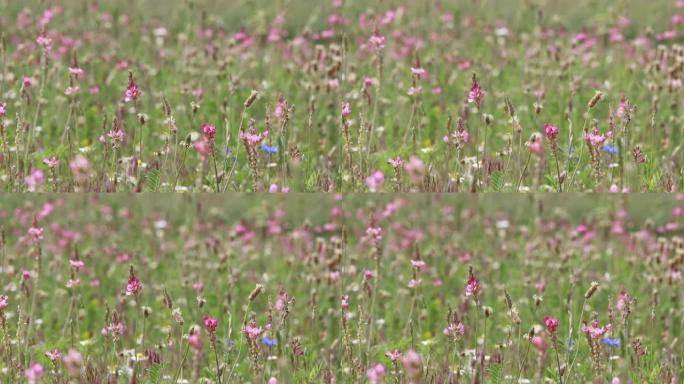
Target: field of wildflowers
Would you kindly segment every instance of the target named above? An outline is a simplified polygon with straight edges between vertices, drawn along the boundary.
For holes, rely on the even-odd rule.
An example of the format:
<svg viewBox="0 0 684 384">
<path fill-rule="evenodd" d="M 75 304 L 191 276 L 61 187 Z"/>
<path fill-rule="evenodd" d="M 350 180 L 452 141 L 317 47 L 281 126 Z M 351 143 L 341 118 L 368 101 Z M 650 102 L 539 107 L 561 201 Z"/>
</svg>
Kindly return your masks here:
<svg viewBox="0 0 684 384">
<path fill-rule="evenodd" d="M 465 384 L 684 383 L 684 0 L 0 0 L 0 383 L 53 384 Z"/>
<path fill-rule="evenodd" d="M 228 201 L 219 195 L 163 196 L 61 195 L 5 198 L 0 205 L 2 228 L 0 288 L 0 381 L 39 383 L 621 383 L 681 383 L 684 376 L 683 314 L 684 196 L 598 195 L 547 196 L 387 195 L 374 197 L 294 194 L 285 196 L 242 195 Z"/>
<path fill-rule="evenodd" d="M 288 0 L 165 0 L 162 8 L 157 1 L 0 1 L 0 188 L 4 191 L 152 191 L 272 191 L 344 192 L 441 191 L 684 191 L 684 173 L 682 72 L 684 67 L 684 2 L 680 0 L 561 1 L 523 0 L 432 1 Z"/>
</svg>

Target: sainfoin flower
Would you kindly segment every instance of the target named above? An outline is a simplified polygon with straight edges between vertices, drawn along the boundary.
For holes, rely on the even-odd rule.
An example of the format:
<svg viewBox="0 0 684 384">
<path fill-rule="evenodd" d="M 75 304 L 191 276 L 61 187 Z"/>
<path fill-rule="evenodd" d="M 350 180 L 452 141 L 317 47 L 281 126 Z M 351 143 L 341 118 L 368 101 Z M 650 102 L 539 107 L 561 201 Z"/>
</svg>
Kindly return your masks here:
<svg viewBox="0 0 684 384">
<path fill-rule="evenodd" d="M 247 131 L 240 132 L 239 136 L 240 140 L 245 142 L 251 146 L 255 146 L 259 144 L 269 136 L 269 132 L 265 131 L 262 133 L 257 133 L 255 129 L 251 128 Z"/>
<path fill-rule="evenodd" d="M 52 39 L 45 35 L 46 34 L 40 34 L 36 39 L 36 43 L 44 48 L 44 49 L 49 51 L 51 48 L 52 43 Z"/>
<path fill-rule="evenodd" d="M 425 262 L 422 260 L 411 260 L 411 262 L 412 268 L 416 270 L 421 272 L 425 270 L 427 266 Z"/>
<path fill-rule="evenodd" d="M 258 338 L 263 332 L 264 331 L 262 327 L 257 326 L 256 321 L 252 320 L 246 324 L 245 325 L 242 330 L 245 335 L 250 339 L 254 340 Z"/>
<path fill-rule="evenodd" d="M 351 114 L 351 108 L 349 103 L 348 102 L 344 102 L 341 106 L 341 113 L 344 118 L 349 117 Z"/>
<path fill-rule="evenodd" d="M 126 295 L 129 296 L 131 295 L 138 296 L 141 292 L 143 288 L 143 284 L 139 280 L 135 274 L 133 268 L 131 268 L 128 280 L 126 287 Z"/>
<path fill-rule="evenodd" d="M 593 322 L 589 324 L 584 324 L 581 329 L 584 333 L 588 335 L 593 339 L 598 339 L 611 330 L 611 324 L 609 323 L 603 327 L 599 327 L 597 320 Z"/>
<path fill-rule="evenodd" d="M 124 93 L 124 101 L 127 103 L 133 101 L 133 102 L 137 101 L 142 94 L 142 92 L 137 84 L 134 80 L 132 73 L 129 75 L 129 79 L 127 87 Z"/>
<path fill-rule="evenodd" d="M 42 240 L 43 238 L 44 230 L 42 227 L 38 227 L 34 224 L 33 226 L 28 229 L 27 234 L 31 240 Z"/>
<path fill-rule="evenodd" d="M 407 163 L 405 163 L 404 168 L 406 172 L 414 183 L 419 183 L 423 178 L 425 171 L 425 164 L 421 159 L 414 155 L 412 155 Z"/>
<path fill-rule="evenodd" d="M 387 351 L 385 354 L 385 356 L 389 358 L 392 361 L 396 361 L 401 356 L 401 352 L 397 349 L 393 349 L 395 350 Z"/>
<path fill-rule="evenodd" d="M 376 51 L 384 49 L 385 45 L 385 37 L 381 36 L 377 34 L 375 34 L 370 37 L 369 41 L 369 45 L 371 49 Z"/>
<path fill-rule="evenodd" d="M 445 336 L 454 335 L 463 335 L 465 332 L 465 326 L 460 322 L 456 324 L 450 324 L 445 328 L 443 329 L 443 333 Z"/>
<path fill-rule="evenodd" d="M 89 168 L 89 163 L 87 159 L 81 155 L 77 155 L 70 163 L 69 166 L 73 174 L 77 179 L 81 179 L 87 175 Z"/>
<path fill-rule="evenodd" d="M 54 156 L 51 157 L 43 159 L 43 164 L 45 164 L 48 168 L 52 169 L 55 169 L 58 165 L 59 164 L 59 160 Z"/>
<path fill-rule="evenodd" d="M 528 147 L 531 153 L 541 158 L 544 154 L 544 148 L 542 144 L 542 140 L 538 133 L 532 136 L 529 143 L 528 142 Z"/>
<path fill-rule="evenodd" d="M 204 124 L 201 124 L 201 129 L 204 136 L 209 140 L 213 140 L 216 134 L 216 127 L 212 125 L 206 123 L 202 123 Z"/>
<path fill-rule="evenodd" d="M 544 319 L 545 326 L 547 330 L 550 334 L 555 335 L 557 332 L 558 324 L 559 324 L 558 320 L 554 318 L 549 316 L 545 316 Z"/>
<path fill-rule="evenodd" d="M 85 267 L 85 263 L 81 260 L 77 259 L 70 259 L 69 261 L 70 267 L 74 269 L 79 270 Z"/>
<path fill-rule="evenodd" d="M 539 351 L 542 352 L 547 349 L 547 345 L 543 337 L 535 335 L 530 340 L 531 344 Z"/>
<path fill-rule="evenodd" d="M 613 135 L 610 131 L 606 134 L 600 134 L 599 130 L 595 128 L 590 131 L 583 133 L 583 137 L 584 141 L 594 147 L 599 147 L 608 139 Z"/>
<path fill-rule="evenodd" d="M 400 167 L 403 163 L 402 158 L 398 156 L 395 158 L 391 158 L 388 160 L 388 164 L 392 166 L 392 167 L 396 169 Z"/>
<path fill-rule="evenodd" d="M 470 296 L 476 296 L 480 292 L 481 288 L 480 284 L 478 280 L 475 276 L 471 267 L 469 271 L 469 276 L 466 285 L 465 290 L 465 294 L 467 297 Z"/>
<path fill-rule="evenodd" d="M 623 286 L 620 290 L 616 303 L 616 308 L 620 311 L 624 310 L 628 304 L 630 299 L 629 295 L 624 287 Z"/>
<path fill-rule="evenodd" d="M 381 189 L 384 184 L 385 180 L 383 172 L 378 171 L 374 171 L 366 180 L 366 184 L 368 188 L 371 192 L 377 192 Z"/>
<path fill-rule="evenodd" d="M 198 155 L 203 158 L 207 156 L 211 153 L 211 144 L 206 138 L 202 138 L 202 139 L 197 141 L 194 145 L 195 150 L 197 151 Z"/>
<path fill-rule="evenodd" d="M 348 295 L 343 295 L 340 302 L 341 304 L 341 308 L 346 310 L 349 306 L 349 299 Z"/>
<path fill-rule="evenodd" d="M 205 315 L 203 318 L 203 321 L 205 329 L 209 334 L 213 334 L 217 331 L 218 322 L 216 319 Z"/>
<path fill-rule="evenodd" d="M 34 169 L 29 175 L 25 176 L 24 180 L 26 185 L 29 192 L 36 192 L 38 188 L 42 185 L 45 180 L 44 173 L 39 169 Z"/>
<path fill-rule="evenodd" d="M 78 375 L 80 372 L 83 361 L 82 354 L 76 350 L 72 348 L 68 352 L 63 358 L 63 362 L 69 373 L 73 376 Z"/>
<path fill-rule="evenodd" d="M 544 125 L 544 129 L 547 140 L 551 143 L 555 143 L 556 142 L 559 131 L 558 127 L 555 126 L 548 123 Z"/>
<path fill-rule="evenodd" d="M 381 240 L 383 235 L 383 231 L 381 227 L 371 227 L 373 226 L 366 228 L 366 235 L 370 238 L 375 241 L 377 241 Z"/>
<path fill-rule="evenodd" d="M 427 72 L 426 70 L 422 68 L 418 68 L 412 67 L 411 70 L 412 75 L 417 78 L 421 79 L 427 76 Z"/>
<path fill-rule="evenodd" d="M 43 377 L 44 371 L 42 365 L 38 363 L 35 363 L 30 366 L 24 372 L 24 374 L 29 384 L 32 384 L 37 382 Z"/>
<path fill-rule="evenodd" d="M 106 326 L 101 330 L 101 334 L 104 336 L 110 335 L 119 336 L 123 335 L 125 331 L 125 327 L 122 322 L 118 322 L 110 324 Z"/>
<path fill-rule="evenodd" d="M 112 146 L 117 147 L 124 142 L 125 138 L 125 132 L 121 129 L 117 129 L 111 131 L 107 133 L 107 136 L 111 141 Z"/>
<path fill-rule="evenodd" d="M 485 94 L 484 90 L 481 87 L 475 75 L 473 75 L 471 87 L 468 94 L 467 101 L 470 103 L 474 103 L 480 106 L 484 98 Z"/>
<path fill-rule="evenodd" d="M 381 383 L 384 378 L 385 374 L 385 369 L 383 365 L 378 363 L 379 364 L 374 364 L 367 372 L 367 377 L 370 383 L 374 384 L 379 383 Z"/>
<path fill-rule="evenodd" d="M 61 356 L 61 354 L 58 349 L 54 349 L 50 351 L 46 351 L 44 355 L 54 364 Z"/>
<path fill-rule="evenodd" d="M 8 306 L 9 302 L 8 296 L 4 295 L 0 295 L 0 313 L 5 310 Z"/>
<path fill-rule="evenodd" d="M 413 380 L 417 378 L 421 375 L 422 371 L 422 361 L 421 357 L 418 353 L 413 350 L 410 350 L 402 356 L 401 361 L 405 371 L 408 378 Z"/>
<path fill-rule="evenodd" d="M 192 333 L 188 336 L 188 342 L 189 346 L 196 350 L 200 350 L 201 348 L 201 340 L 199 334 L 196 332 Z"/>
<path fill-rule="evenodd" d="M 68 69 L 70 75 L 76 78 L 83 78 L 85 75 L 85 73 L 83 69 L 78 67 L 69 67 Z"/>
</svg>

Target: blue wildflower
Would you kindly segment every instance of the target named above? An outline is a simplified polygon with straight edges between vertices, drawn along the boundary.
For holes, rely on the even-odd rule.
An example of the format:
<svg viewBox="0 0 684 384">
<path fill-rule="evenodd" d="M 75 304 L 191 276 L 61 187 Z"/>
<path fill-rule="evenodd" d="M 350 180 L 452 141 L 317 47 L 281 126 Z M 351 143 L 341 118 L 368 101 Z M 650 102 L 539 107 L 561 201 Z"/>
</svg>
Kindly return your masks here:
<svg viewBox="0 0 684 384">
<path fill-rule="evenodd" d="M 616 146 L 611 146 L 610 144 L 606 143 L 602 146 L 603 151 L 612 156 L 617 154 L 618 152 L 618 150 Z"/>
<path fill-rule="evenodd" d="M 270 348 L 275 346 L 277 345 L 277 341 L 275 339 L 271 339 L 267 337 L 263 337 L 261 340 L 262 344 Z"/>
<path fill-rule="evenodd" d="M 602 339 L 603 344 L 604 344 L 612 348 L 620 346 L 620 339 L 618 338 L 614 338 L 614 339 L 607 336 L 604 336 Z"/>
<path fill-rule="evenodd" d="M 278 152 L 278 147 L 276 146 L 270 146 L 266 144 L 262 144 L 260 147 L 260 150 L 270 155 L 275 154 Z"/>
</svg>

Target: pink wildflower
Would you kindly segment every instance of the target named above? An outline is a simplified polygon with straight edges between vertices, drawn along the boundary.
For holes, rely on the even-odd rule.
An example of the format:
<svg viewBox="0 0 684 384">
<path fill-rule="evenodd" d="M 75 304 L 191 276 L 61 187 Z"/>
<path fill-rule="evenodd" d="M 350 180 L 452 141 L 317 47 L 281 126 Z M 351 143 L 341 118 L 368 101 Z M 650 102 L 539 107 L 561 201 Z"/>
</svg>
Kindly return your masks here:
<svg viewBox="0 0 684 384">
<path fill-rule="evenodd" d="M 366 180 L 366 184 L 370 191 L 373 192 L 377 192 L 381 189 L 384 184 L 385 180 L 384 175 L 381 171 L 375 171 L 371 173 L 371 174 Z"/>
<path fill-rule="evenodd" d="M 473 296 L 477 297 L 478 293 L 480 292 L 481 288 L 480 284 L 478 280 L 474 275 L 472 267 L 469 270 L 469 275 L 465 289 L 465 294 L 468 298 L 468 296 Z"/>
<path fill-rule="evenodd" d="M 344 102 L 341 106 L 341 113 L 344 118 L 346 118 L 350 116 L 351 114 L 351 108 L 349 103 L 348 102 Z"/>
<path fill-rule="evenodd" d="M 393 362 L 400 358 L 401 354 L 401 352 L 397 349 L 394 350 L 385 352 L 385 356 L 387 357 Z"/>
<path fill-rule="evenodd" d="M 8 296 L 4 295 L 0 295 L 0 313 L 1 313 L 8 307 L 9 303 L 9 301 Z"/>
<path fill-rule="evenodd" d="M 558 321 L 558 320 L 549 316 L 545 316 L 544 319 L 545 326 L 548 332 L 553 335 L 556 335 L 559 322 Z"/>
<path fill-rule="evenodd" d="M 544 129 L 547 140 L 551 143 L 555 143 L 556 142 L 559 130 L 558 127 L 554 126 L 550 124 L 546 123 L 545 125 L 544 123 Z"/>
<path fill-rule="evenodd" d="M 201 128 L 202 132 L 207 139 L 211 141 L 213 140 L 216 134 L 216 127 L 212 125 L 206 123 L 202 123 L 204 124 L 201 124 Z"/>
<path fill-rule="evenodd" d="M 37 363 L 33 364 L 23 372 L 29 384 L 33 384 L 37 382 L 43 377 L 44 371 L 44 370 L 41 364 Z"/>
<path fill-rule="evenodd" d="M 205 315 L 203 318 L 203 322 L 205 327 L 205 329 L 208 333 L 212 335 L 216 333 L 218 322 L 216 319 Z"/>
<path fill-rule="evenodd" d="M 124 94 L 124 101 L 127 103 L 132 101 L 136 102 L 142 94 L 142 92 L 139 87 L 134 80 L 132 73 L 129 73 L 129 79 L 127 87 Z"/>
<path fill-rule="evenodd" d="M 467 101 L 470 103 L 474 103 L 480 106 L 486 94 L 478 82 L 476 75 L 473 75 L 471 87 L 468 94 Z"/>
<path fill-rule="evenodd" d="M 143 284 L 139 280 L 135 274 L 133 268 L 131 267 L 128 280 L 126 287 L 126 296 L 135 295 L 133 296 L 138 296 L 141 292 L 143 288 Z"/>
<path fill-rule="evenodd" d="M 367 377 L 370 383 L 373 384 L 381 383 L 384 378 L 385 374 L 385 369 L 383 365 L 381 364 L 374 364 L 367 372 Z"/>
<path fill-rule="evenodd" d="M 29 175 L 25 176 L 24 180 L 26 185 L 29 192 L 36 192 L 40 186 L 45 180 L 44 173 L 39 169 L 34 169 Z"/>
</svg>

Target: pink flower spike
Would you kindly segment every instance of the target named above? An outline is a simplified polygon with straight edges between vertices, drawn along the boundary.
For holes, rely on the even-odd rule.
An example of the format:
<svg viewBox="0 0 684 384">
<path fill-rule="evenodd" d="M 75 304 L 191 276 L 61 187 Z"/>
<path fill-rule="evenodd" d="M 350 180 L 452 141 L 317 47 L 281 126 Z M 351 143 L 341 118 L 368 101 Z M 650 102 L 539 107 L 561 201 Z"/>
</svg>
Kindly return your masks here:
<svg viewBox="0 0 684 384">
<path fill-rule="evenodd" d="M 481 87 L 477 80 L 477 76 L 473 74 L 471 87 L 467 99 L 468 103 L 475 103 L 480 107 L 486 93 L 484 91 Z"/>
<path fill-rule="evenodd" d="M 477 297 L 478 293 L 480 292 L 481 288 L 479 281 L 474 275 L 472 267 L 469 270 L 469 276 L 465 289 L 465 293 L 466 297 L 473 296 Z"/>
<path fill-rule="evenodd" d="M 203 318 L 203 322 L 206 330 L 209 334 L 215 334 L 217 329 L 218 323 L 219 322 L 215 319 L 205 315 Z"/>
<path fill-rule="evenodd" d="M 547 140 L 551 143 L 555 143 L 556 142 L 559 130 L 557 127 L 547 123 L 548 124 L 544 124 L 544 129 L 546 136 Z"/>
<path fill-rule="evenodd" d="M 136 297 L 142 292 L 143 286 L 137 277 L 134 272 L 133 267 L 131 267 L 127 284 L 126 289 L 126 296 L 134 295 Z"/>
<path fill-rule="evenodd" d="M 558 324 L 558 320 L 549 316 L 545 316 L 544 319 L 545 326 L 547 330 L 550 334 L 555 335 L 557 332 Z"/>
<path fill-rule="evenodd" d="M 351 108 L 349 103 L 348 102 L 344 102 L 341 106 L 341 113 L 344 118 L 349 117 L 351 114 Z"/>
<path fill-rule="evenodd" d="M 216 134 L 216 127 L 212 125 L 206 123 L 202 123 L 204 124 L 201 124 L 201 128 L 202 132 L 207 139 L 211 141 L 213 140 Z"/>
<path fill-rule="evenodd" d="M 37 363 L 36 363 L 27 368 L 24 372 L 25 376 L 29 384 L 33 384 L 38 382 L 43 377 L 44 371 L 44 370 L 41 364 Z"/>
<path fill-rule="evenodd" d="M 130 101 L 136 102 L 142 94 L 142 92 L 134 80 L 132 72 L 129 74 L 129 78 L 128 85 L 125 91 L 124 96 L 124 101 L 127 103 L 132 102 Z"/>
<path fill-rule="evenodd" d="M 0 295 L 0 313 L 1 313 L 8 307 L 9 303 L 9 301 L 8 296 L 4 295 Z"/>
<path fill-rule="evenodd" d="M 385 376 L 385 369 L 383 365 L 381 364 L 374 364 L 367 372 L 367 377 L 370 383 L 373 384 L 377 384 L 382 382 Z"/>
</svg>

